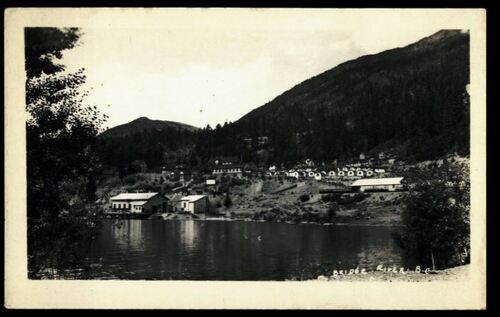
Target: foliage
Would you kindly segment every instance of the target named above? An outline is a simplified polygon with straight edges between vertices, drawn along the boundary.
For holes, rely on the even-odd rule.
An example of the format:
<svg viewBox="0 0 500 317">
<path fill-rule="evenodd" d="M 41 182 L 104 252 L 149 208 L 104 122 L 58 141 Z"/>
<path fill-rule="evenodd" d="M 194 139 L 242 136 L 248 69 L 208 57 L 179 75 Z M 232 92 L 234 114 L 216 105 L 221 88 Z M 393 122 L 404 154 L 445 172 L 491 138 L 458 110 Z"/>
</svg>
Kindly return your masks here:
<svg viewBox="0 0 500 317">
<path fill-rule="evenodd" d="M 229 181 L 229 186 L 239 186 L 244 185 L 246 184 L 246 180 L 245 179 L 233 178 Z"/>
<path fill-rule="evenodd" d="M 327 211 L 328 218 L 331 220 L 335 219 L 335 218 L 337 214 L 338 209 L 339 211 L 339 207 L 336 202 L 332 202 L 329 207 Z"/>
<path fill-rule="evenodd" d="M 92 273 L 88 256 L 93 241 L 98 234 L 101 227 L 100 216 L 101 211 L 94 207 L 87 205 L 81 204 L 79 205 L 73 205 L 70 213 L 63 213 L 56 218 L 50 220 L 45 217 L 32 218 L 28 219 L 29 232 L 28 251 L 28 270 L 29 278 L 35 279 L 42 278 L 90 278 Z"/>
<path fill-rule="evenodd" d="M 310 197 L 310 195 L 308 194 L 303 194 L 299 196 L 300 201 L 304 202 L 309 201 Z"/>
<path fill-rule="evenodd" d="M 338 193 L 330 193 L 332 194 L 327 194 L 322 196 L 322 201 L 326 203 L 330 202 L 334 202 L 338 201 L 342 194 Z"/>
<path fill-rule="evenodd" d="M 27 166 L 28 262 L 30 278 L 37 277 L 40 272 L 47 269 L 56 270 L 61 274 L 65 270 L 77 266 L 78 259 L 83 257 L 85 253 L 82 245 L 87 244 L 96 233 L 99 226 L 97 214 L 101 211 L 94 209 L 96 183 L 96 176 L 99 166 L 97 158 L 94 154 L 95 139 L 105 118 L 97 110 L 95 106 L 89 106 L 82 103 L 86 93 L 81 91 L 80 86 L 86 81 L 82 70 L 72 74 L 60 75 L 64 67 L 55 63 L 54 59 L 62 56 L 61 50 L 74 47 L 79 36 L 77 29 L 25 28 L 26 64 L 27 79 L 26 84 L 26 109 L 29 115 L 26 124 Z"/>
<path fill-rule="evenodd" d="M 177 181 L 178 182 L 174 182 L 172 185 L 173 188 L 177 188 L 183 186 L 183 184 L 181 182 Z"/>
<path fill-rule="evenodd" d="M 124 175 L 130 173 L 140 171 L 140 168 L 134 167 L 134 162 L 139 161 L 144 161 L 149 170 L 159 170 L 164 166 L 173 169 L 177 165 L 183 164 L 188 165 L 197 165 L 198 160 L 194 155 L 191 145 L 194 141 L 194 131 L 183 129 L 171 126 L 166 126 L 155 128 L 146 128 L 147 124 L 143 130 L 124 135 L 110 137 L 102 135 L 98 138 L 98 154 L 105 165 L 119 171 Z"/>
<path fill-rule="evenodd" d="M 212 215 L 217 215 L 218 213 L 217 206 L 215 202 L 211 201 L 208 203 L 207 214 Z"/>
<path fill-rule="evenodd" d="M 354 218 L 357 219 L 362 219 L 366 217 L 367 217 L 368 213 L 367 215 L 366 208 L 362 208 L 364 209 L 357 209 L 354 214 Z"/>
<path fill-rule="evenodd" d="M 405 228 L 398 236 L 401 243 L 406 250 L 414 255 L 422 262 L 438 268 L 445 268 L 470 261 L 470 191 L 469 168 L 468 163 L 445 160 L 441 163 L 434 163 L 411 170 L 405 176 L 405 181 L 409 184 L 410 191 L 405 201 L 405 207 L 402 215 Z"/>
<path fill-rule="evenodd" d="M 330 202 L 335 202 L 338 204 L 342 205 L 346 205 L 362 201 L 371 195 L 363 193 L 359 193 L 352 195 L 347 195 L 339 193 L 331 193 L 333 194 L 322 195 L 322 200 L 327 203 Z"/>
<path fill-rule="evenodd" d="M 223 203 L 226 208 L 228 208 L 232 206 L 232 200 L 229 194 L 226 194 L 225 199 L 224 197 L 224 201 Z"/>
<path fill-rule="evenodd" d="M 81 34 L 77 28 L 67 28 L 65 29 L 29 27 L 24 29 L 25 41 L 28 45 L 25 45 L 25 67 L 28 78 L 35 78 L 43 73 L 48 74 L 53 74 L 64 70 L 64 66 L 54 62 L 55 59 L 61 59 L 63 50 L 74 48 Z"/>
<path fill-rule="evenodd" d="M 140 181 L 136 183 L 135 183 L 127 188 L 128 191 L 147 192 L 159 192 L 163 190 L 162 186 L 152 184 L 147 181 Z"/>
<path fill-rule="evenodd" d="M 360 193 L 356 193 L 358 194 L 350 195 L 343 195 L 338 198 L 337 202 L 341 205 L 346 205 L 363 201 L 364 200 L 368 197 L 370 196 L 370 194 Z"/>
</svg>

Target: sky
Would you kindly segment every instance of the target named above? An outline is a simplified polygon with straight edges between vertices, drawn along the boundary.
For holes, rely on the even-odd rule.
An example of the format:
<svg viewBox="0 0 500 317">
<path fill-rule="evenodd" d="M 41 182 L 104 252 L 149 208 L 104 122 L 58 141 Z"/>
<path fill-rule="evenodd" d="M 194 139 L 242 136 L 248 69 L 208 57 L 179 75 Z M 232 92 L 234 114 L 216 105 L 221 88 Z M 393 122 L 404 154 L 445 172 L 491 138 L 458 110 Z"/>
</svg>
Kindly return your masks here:
<svg viewBox="0 0 500 317">
<path fill-rule="evenodd" d="M 234 122 L 250 111 L 264 104 L 294 86 L 341 63 L 364 55 L 377 53 L 392 48 L 406 46 L 439 30 L 422 28 L 401 30 L 395 27 L 373 25 L 359 29 L 345 29 L 341 28 L 321 29 L 308 28 L 288 30 L 284 28 L 205 28 L 193 25 L 193 27 L 170 28 L 83 28 L 78 47 L 63 52 L 62 62 L 70 73 L 84 67 L 87 80 L 84 89 L 89 91 L 87 102 L 98 107 L 100 111 L 109 116 L 106 126 L 110 127 L 129 122 L 140 117 L 181 122 L 199 127 Z"/>
</svg>

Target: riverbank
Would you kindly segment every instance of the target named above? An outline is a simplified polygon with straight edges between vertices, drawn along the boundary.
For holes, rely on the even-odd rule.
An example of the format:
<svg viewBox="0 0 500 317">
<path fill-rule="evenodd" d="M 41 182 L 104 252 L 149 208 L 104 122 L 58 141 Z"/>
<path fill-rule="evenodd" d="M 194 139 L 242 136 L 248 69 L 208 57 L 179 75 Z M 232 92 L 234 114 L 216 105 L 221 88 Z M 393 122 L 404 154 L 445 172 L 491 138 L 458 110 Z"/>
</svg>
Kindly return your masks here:
<svg viewBox="0 0 500 317">
<path fill-rule="evenodd" d="M 253 182 L 231 188 L 230 198 L 232 203 L 228 206 L 222 206 L 217 209 L 218 213 L 223 213 L 227 217 L 238 219 L 243 219 L 247 218 L 272 222 L 311 223 L 326 224 L 324 223 L 370 225 L 400 225 L 404 198 L 406 193 L 400 192 L 354 193 L 324 193 L 330 187 L 323 183 L 316 181 L 298 182 L 296 187 L 291 187 L 292 182 L 287 181 L 281 182 L 270 180 L 257 180 Z"/>
<path fill-rule="evenodd" d="M 406 192 L 346 193 L 325 193 L 331 185 L 316 181 L 294 182 L 289 180 L 279 181 L 271 179 L 247 179 L 236 183 L 230 187 L 228 193 L 212 193 L 208 194 L 210 201 L 210 214 L 197 214 L 193 216 L 181 214 L 161 216 L 166 219 L 190 219 L 209 220 L 214 217 L 220 220 L 235 220 L 292 223 L 297 224 L 301 223 L 357 225 L 375 225 L 396 226 L 401 224 L 401 217 L 403 202 Z M 103 208 L 109 208 L 109 197 L 116 193 L 128 190 L 126 186 L 117 186 L 113 190 L 101 188 L 101 198 L 100 203 Z"/>
<path fill-rule="evenodd" d="M 438 270 L 431 272 L 425 274 L 423 269 L 421 272 L 411 271 L 403 273 L 396 272 L 372 271 L 365 274 L 349 274 L 326 276 L 322 275 L 317 278 L 316 281 L 372 281 L 397 282 L 422 282 L 445 281 L 462 281 L 468 278 L 470 269 L 470 264 L 456 267 L 443 270 Z"/>
<path fill-rule="evenodd" d="M 391 226 L 396 227 L 402 225 L 398 223 L 387 223 L 374 221 L 372 222 L 361 221 L 329 222 L 325 222 L 301 221 L 297 222 L 291 221 L 270 220 L 258 219 L 246 217 L 234 217 L 222 215 L 216 216 L 216 215 L 194 214 L 196 215 L 176 213 L 166 213 L 162 214 L 157 214 L 145 219 L 173 220 L 186 221 L 234 221 L 257 222 L 268 222 L 281 223 L 293 225 L 301 225 L 338 226 Z"/>
</svg>

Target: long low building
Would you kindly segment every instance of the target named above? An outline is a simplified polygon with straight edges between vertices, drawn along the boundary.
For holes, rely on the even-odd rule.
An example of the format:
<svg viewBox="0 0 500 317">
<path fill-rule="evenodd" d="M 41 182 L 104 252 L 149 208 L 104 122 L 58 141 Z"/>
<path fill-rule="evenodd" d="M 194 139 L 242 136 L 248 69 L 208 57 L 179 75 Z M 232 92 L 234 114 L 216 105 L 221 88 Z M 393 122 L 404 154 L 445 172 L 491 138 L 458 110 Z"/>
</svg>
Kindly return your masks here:
<svg viewBox="0 0 500 317">
<path fill-rule="evenodd" d="M 121 211 L 125 211 L 133 213 L 139 213 L 143 212 L 146 213 L 167 212 L 169 208 L 168 207 L 168 198 L 159 193 L 155 192 L 149 193 L 122 193 L 110 198 L 111 204 L 112 209 Z"/>
<path fill-rule="evenodd" d="M 243 166 L 239 164 L 220 164 L 222 165 L 217 165 L 213 167 L 213 171 L 212 174 L 216 176 L 217 175 L 236 175 L 240 177 L 242 176 L 243 170 Z"/>
<path fill-rule="evenodd" d="M 401 183 L 404 177 L 393 177 L 389 178 L 372 178 L 360 179 L 355 181 L 351 184 L 351 188 L 352 188 L 361 192 L 370 191 L 380 191 L 378 190 L 387 191 L 394 191 L 398 190 L 403 189 L 403 185 Z"/>
</svg>

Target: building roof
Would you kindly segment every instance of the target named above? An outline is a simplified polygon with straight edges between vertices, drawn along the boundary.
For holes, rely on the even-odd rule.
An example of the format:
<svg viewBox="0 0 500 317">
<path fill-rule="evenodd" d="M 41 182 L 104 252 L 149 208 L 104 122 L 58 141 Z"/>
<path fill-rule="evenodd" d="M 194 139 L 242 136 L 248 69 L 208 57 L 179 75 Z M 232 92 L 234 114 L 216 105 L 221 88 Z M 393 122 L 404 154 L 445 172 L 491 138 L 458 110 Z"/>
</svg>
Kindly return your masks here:
<svg viewBox="0 0 500 317">
<path fill-rule="evenodd" d="M 132 204 L 141 206 L 147 203 L 149 201 L 145 200 L 143 201 L 134 201 L 134 203 Z"/>
<path fill-rule="evenodd" d="M 122 193 L 110 198 L 112 200 L 137 200 L 141 201 L 146 200 L 146 201 L 155 196 L 159 193 L 157 192 L 152 192 L 150 193 Z"/>
<path fill-rule="evenodd" d="M 182 194 L 176 193 L 174 194 L 170 197 L 170 201 L 172 202 L 176 202 L 181 200 L 184 196 L 180 195 Z"/>
<path fill-rule="evenodd" d="M 187 195 L 189 196 L 185 196 L 181 198 L 181 201 L 185 201 L 194 202 L 203 198 L 207 196 L 205 195 Z"/>
<path fill-rule="evenodd" d="M 238 168 L 242 169 L 244 166 L 243 164 L 237 163 L 232 163 L 230 164 L 223 164 L 215 165 L 214 164 L 213 169 L 234 169 Z"/>
<path fill-rule="evenodd" d="M 394 185 L 400 185 L 403 178 L 404 177 L 394 177 L 390 178 L 376 178 L 360 179 L 353 182 L 351 186 L 373 186 Z"/>
</svg>

